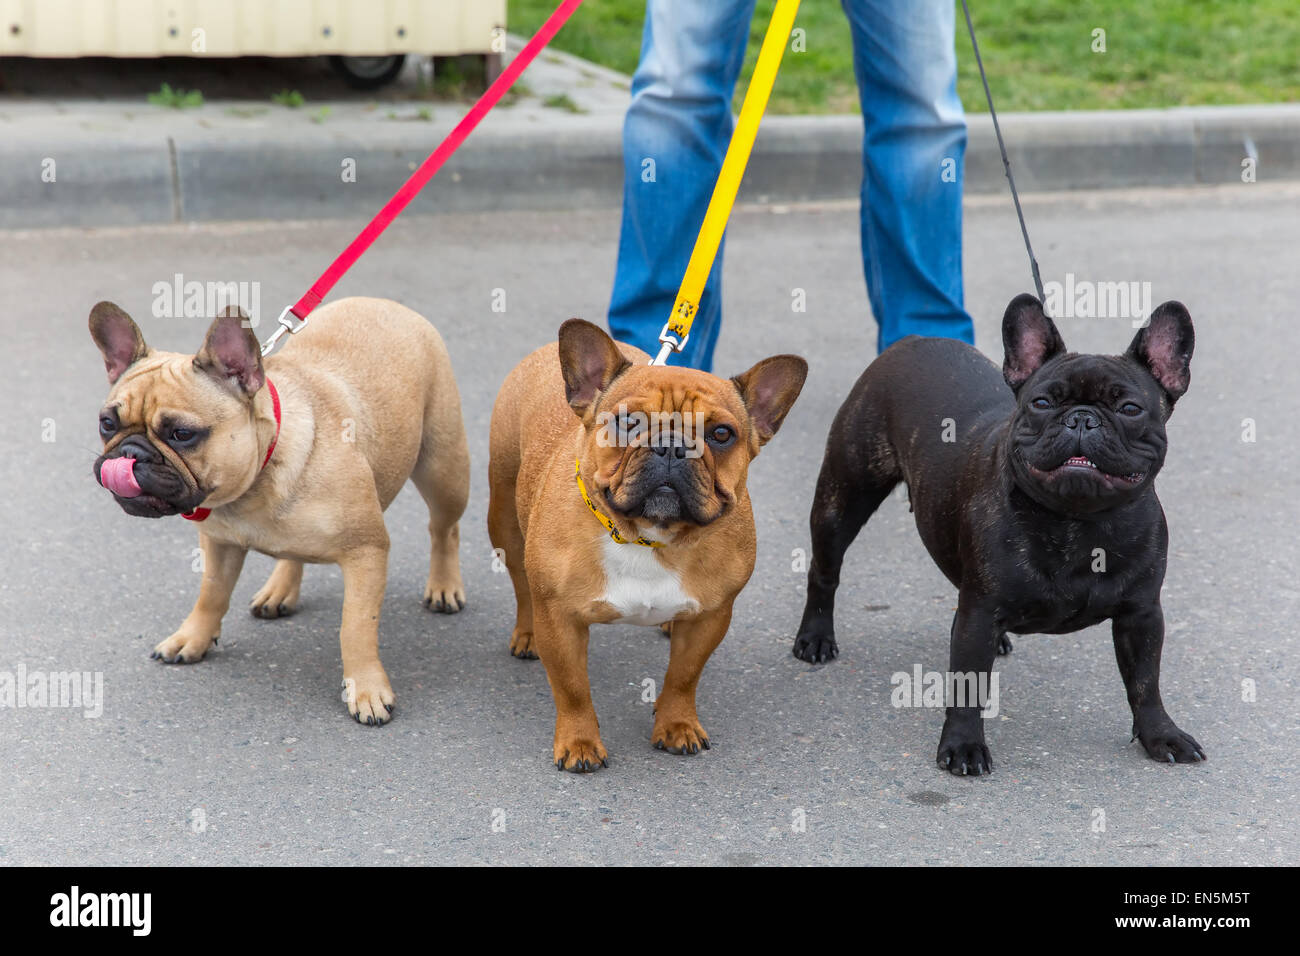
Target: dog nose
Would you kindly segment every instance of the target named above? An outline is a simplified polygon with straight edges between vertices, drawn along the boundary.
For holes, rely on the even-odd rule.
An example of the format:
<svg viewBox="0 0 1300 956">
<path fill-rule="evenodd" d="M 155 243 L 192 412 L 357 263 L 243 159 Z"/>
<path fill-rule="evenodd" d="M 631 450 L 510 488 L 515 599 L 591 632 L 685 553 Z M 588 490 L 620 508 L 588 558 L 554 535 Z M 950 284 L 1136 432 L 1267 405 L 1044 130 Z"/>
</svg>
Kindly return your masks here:
<svg viewBox="0 0 1300 956">
<path fill-rule="evenodd" d="M 1067 429 L 1074 430 L 1084 429 L 1089 430 L 1101 427 L 1101 420 L 1099 414 L 1093 409 L 1089 407 L 1082 407 L 1074 409 L 1065 416 L 1064 425 Z"/>
<path fill-rule="evenodd" d="M 670 456 L 678 460 L 686 458 L 686 450 L 685 445 L 679 442 L 661 442 L 653 445 L 652 449 L 656 455 L 663 456 Z"/>
</svg>

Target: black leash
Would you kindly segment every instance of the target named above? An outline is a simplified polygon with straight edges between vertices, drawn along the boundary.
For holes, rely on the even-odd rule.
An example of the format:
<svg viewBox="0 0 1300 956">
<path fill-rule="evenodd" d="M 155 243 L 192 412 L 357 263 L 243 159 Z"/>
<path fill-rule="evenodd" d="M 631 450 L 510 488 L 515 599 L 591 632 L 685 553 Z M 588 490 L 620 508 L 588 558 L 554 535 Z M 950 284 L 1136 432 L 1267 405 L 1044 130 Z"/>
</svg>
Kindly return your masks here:
<svg viewBox="0 0 1300 956">
<path fill-rule="evenodd" d="M 966 0 L 961 0 L 975 56 L 983 85 L 1002 159 L 1030 263 L 1034 282 L 1040 302 L 1046 302 L 1038 265 L 1031 246 L 1023 213 L 1011 170 L 1008 156 L 1000 129 L 989 86 L 981 58 L 969 9 Z"/>
</svg>

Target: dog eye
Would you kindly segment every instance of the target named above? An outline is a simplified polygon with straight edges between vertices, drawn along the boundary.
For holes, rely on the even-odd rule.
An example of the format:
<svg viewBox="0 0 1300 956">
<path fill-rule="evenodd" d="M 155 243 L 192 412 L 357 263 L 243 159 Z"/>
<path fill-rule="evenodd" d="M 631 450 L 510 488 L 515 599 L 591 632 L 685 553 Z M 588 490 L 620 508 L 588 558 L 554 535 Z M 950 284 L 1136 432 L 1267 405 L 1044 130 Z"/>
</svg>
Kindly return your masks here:
<svg viewBox="0 0 1300 956">
<path fill-rule="evenodd" d="M 724 447 L 732 442 L 736 433 L 730 426 L 724 425 L 718 425 L 711 429 L 707 436 L 707 440 L 716 447 Z"/>
<path fill-rule="evenodd" d="M 176 445 L 189 445 L 195 443 L 200 436 L 199 430 L 178 426 L 171 429 L 168 438 L 169 443 Z"/>
<path fill-rule="evenodd" d="M 115 433 L 118 429 L 118 424 L 116 420 L 113 416 L 105 415 L 100 417 L 99 422 L 99 430 L 101 435 L 105 438 L 109 437 Z"/>
<path fill-rule="evenodd" d="M 1136 416 L 1142 412 L 1142 408 L 1135 403 L 1131 402 L 1126 402 L 1119 407 L 1118 411 L 1127 416 Z"/>
<path fill-rule="evenodd" d="M 1037 397 L 1031 403 L 1032 407 L 1039 409 L 1046 409 L 1052 406 L 1050 400 L 1044 397 Z"/>
</svg>

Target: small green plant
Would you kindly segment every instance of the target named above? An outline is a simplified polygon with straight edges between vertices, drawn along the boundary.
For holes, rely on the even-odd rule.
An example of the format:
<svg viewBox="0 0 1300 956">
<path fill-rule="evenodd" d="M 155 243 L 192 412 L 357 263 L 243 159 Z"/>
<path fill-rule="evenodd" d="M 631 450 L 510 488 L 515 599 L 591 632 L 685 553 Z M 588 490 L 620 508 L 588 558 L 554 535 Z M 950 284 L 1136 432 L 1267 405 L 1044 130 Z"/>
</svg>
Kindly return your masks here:
<svg viewBox="0 0 1300 956">
<path fill-rule="evenodd" d="M 588 111 L 581 107 L 566 93 L 560 93 L 546 97 L 543 101 L 544 106 L 552 108 L 562 109 L 572 113 L 584 113 Z"/>
<path fill-rule="evenodd" d="M 517 81 L 512 87 L 508 89 L 500 101 L 502 106 L 510 107 L 515 105 L 522 99 L 534 96 L 533 90 L 522 81 Z"/>
<path fill-rule="evenodd" d="M 483 57 L 473 56 L 435 57 L 432 87 L 427 89 L 422 82 L 419 91 L 421 95 L 431 94 L 440 99 L 474 99 L 488 86 Z"/>
<path fill-rule="evenodd" d="M 323 124 L 330 114 L 332 109 L 327 105 L 319 108 L 311 117 L 311 122 L 318 124 Z"/>
<path fill-rule="evenodd" d="M 173 89 L 169 84 L 164 82 L 158 92 L 148 94 L 148 102 L 152 105 L 175 109 L 196 108 L 203 105 L 203 95 L 199 90 L 193 90 Z"/>
<path fill-rule="evenodd" d="M 271 100 L 279 105 L 294 109 L 302 107 L 305 103 L 305 99 L 299 91 L 295 90 L 282 89 L 279 93 L 272 94 Z"/>
<path fill-rule="evenodd" d="M 421 107 L 413 114 L 400 114 L 393 110 L 389 110 L 386 115 L 387 120 L 402 122 L 418 121 L 431 122 L 433 118 L 433 112 L 431 108 L 427 107 Z"/>
</svg>

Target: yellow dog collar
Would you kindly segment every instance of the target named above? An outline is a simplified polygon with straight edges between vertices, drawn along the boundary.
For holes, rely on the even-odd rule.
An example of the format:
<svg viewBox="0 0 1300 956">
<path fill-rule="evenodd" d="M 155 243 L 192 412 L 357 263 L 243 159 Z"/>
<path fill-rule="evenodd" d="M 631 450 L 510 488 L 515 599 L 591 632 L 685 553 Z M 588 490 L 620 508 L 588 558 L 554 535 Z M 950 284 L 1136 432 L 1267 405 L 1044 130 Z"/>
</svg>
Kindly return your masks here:
<svg viewBox="0 0 1300 956">
<path fill-rule="evenodd" d="M 580 474 L 580 459 L 575 459 L 575 476 L 579 490 L 584 501 L 589 509 L 607 530 L 613 541 L 620 544 L 633 543 L 647 547 L 654 548 L 664 547 L 664 543 L 650 540 L 642 536 L 638 536 L 634 539 L 628 539 L 620 533 L 612 520 L 598 509 L 588 493 Z"/>
</svg>

